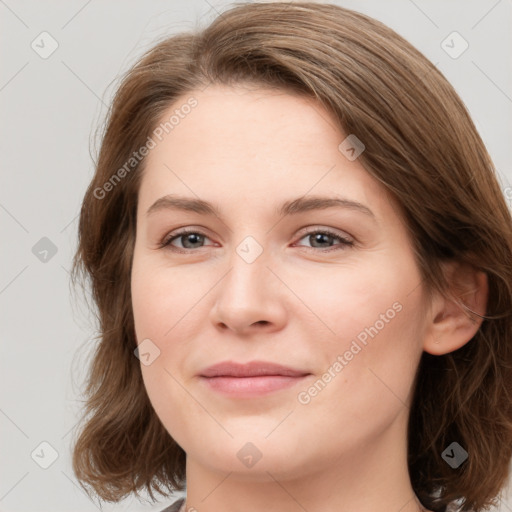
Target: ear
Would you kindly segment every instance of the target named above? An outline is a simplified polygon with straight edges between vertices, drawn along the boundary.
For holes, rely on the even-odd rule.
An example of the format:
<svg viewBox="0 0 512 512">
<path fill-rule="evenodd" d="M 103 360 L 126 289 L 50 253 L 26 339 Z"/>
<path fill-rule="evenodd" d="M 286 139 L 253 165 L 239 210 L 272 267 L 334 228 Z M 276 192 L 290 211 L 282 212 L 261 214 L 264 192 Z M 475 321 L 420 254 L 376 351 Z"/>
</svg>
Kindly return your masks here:
<svg viewBox="0 0 512 512">
<path fill-rule="evenodd" d="M 423 348 L 427 352 L 433 355 L 442 355 L 456 350 L 470 341 L 480 328 L 486 311 L 488 295 L 488 284 L 487 275 L 468 264 L 457 262 L 451 262 L 442 264 L 449 287 L 446 298 L 436 291 L 432 299 L 428 316 Z"/>
</svg>

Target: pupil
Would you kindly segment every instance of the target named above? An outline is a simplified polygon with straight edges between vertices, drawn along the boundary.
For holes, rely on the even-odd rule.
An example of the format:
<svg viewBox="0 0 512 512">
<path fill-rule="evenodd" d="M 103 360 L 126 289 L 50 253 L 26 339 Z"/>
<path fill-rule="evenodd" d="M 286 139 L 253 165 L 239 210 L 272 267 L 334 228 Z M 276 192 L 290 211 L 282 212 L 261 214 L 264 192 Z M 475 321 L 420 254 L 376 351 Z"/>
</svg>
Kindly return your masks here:
<svg viewBox="0 0 512 512">
<path fill-rule="evenodd" d="M 330 235 L 325 234 L 321 233 L 318 233 L 314 235 L 315 239 L 315 241 L 321 244 L 322 243 L 327 243 L 327 237 L 328 239 Z M 325 240 L 322 240 L 323 239 Z"/>
<path fill-rule="evenodd" d="M 186 241 L 187 243 L 191 243 L 192 245 L 198 243 L 200 237 L 201 236 L 193 233 L 189 233 L 191 234 L 186 235 Z"/>
</svg>

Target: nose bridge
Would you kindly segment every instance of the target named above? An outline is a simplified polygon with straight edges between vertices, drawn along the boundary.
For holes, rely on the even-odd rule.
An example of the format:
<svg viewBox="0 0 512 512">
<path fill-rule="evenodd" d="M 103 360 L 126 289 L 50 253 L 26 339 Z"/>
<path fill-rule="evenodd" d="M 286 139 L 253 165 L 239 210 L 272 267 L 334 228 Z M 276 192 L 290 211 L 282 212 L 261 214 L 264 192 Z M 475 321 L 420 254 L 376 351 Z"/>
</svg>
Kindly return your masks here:
<svg viewBox="0 0 512 512">
<path fill-rule="evenodd" d="M 269 250 L 264 248 L 262 243 L 258 242 L 255 237 L 248 235 L 234 248 L 229 258 L 229 271 L 219 285 L 213 310 L 214 321 L 221 322 L 235 330 L 242 330 L 257 322 L 277 323 L 284 310 L 283 306 L 277 295 L 279 294 L 279 284 L 277 279 L 267 267 L 271 267 Z"/>
<path fill-rule="evenodd" d="M 248 234 L 234 249 L 229 260 L 230 271 L 225 284 L 229 289 L 230 293 L 234 294 L 236 298 L 245 302 L 255 300 L 266 290 L 269 290 L 269 283 L 267 283 L 271 273 L 267 267 L 269 265 L 268 250 L 264 249 L 263 245 L 252 236 Z"/>
</svg>

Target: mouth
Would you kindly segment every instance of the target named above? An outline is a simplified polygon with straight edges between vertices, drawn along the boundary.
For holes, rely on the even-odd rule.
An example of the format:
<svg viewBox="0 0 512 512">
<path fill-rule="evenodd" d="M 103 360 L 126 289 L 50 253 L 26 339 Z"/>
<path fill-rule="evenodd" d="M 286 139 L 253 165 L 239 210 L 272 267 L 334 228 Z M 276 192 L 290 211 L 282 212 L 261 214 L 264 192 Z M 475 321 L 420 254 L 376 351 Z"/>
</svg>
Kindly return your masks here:
<svg viewBox="0 0 512 512">
<path fill-rule="evenodd" d="M 210 367 L 200 373 L 199 378 L 210 390 L 235 397 L 245 398 L 264 395 L 291 387 L 303 381 L 310 373 L 270 362 L 258 361 L 243 364 L 227 361 Z"/>
<path fill-rule="evenodd" d="M 291 377 L 279 375 L 268 375 L 256 377 L 232 377 L 228 376 L 214 377 L 200 377 L 210 389 L 220 393 L 242 397 L 247 397 L 263 395 L 294 386 L 303 380 L 307 376 L 297 377 Z"/>
</svg>

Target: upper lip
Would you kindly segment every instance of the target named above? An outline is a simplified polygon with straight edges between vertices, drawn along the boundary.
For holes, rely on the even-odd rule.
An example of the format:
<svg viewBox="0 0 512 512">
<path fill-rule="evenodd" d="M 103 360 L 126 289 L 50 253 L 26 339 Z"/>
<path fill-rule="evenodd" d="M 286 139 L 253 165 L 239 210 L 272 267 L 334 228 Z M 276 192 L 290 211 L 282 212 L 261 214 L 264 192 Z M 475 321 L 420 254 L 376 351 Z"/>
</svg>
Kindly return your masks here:
<svg viewBox="0 0 512 512">
<path fill-rule="evenodd" d="M 253 361 L 243 364 L 230 361 L 224 361 L 209 367 L 201 371 L 200 375 L 204 377 L 233 376 L 231 377 L 246 377 L 272 375 L 277 375 L 295 377 L 303 376 L 308 374 L 308 372 L 303 371 L 266 361 Z"/>
</svg>

